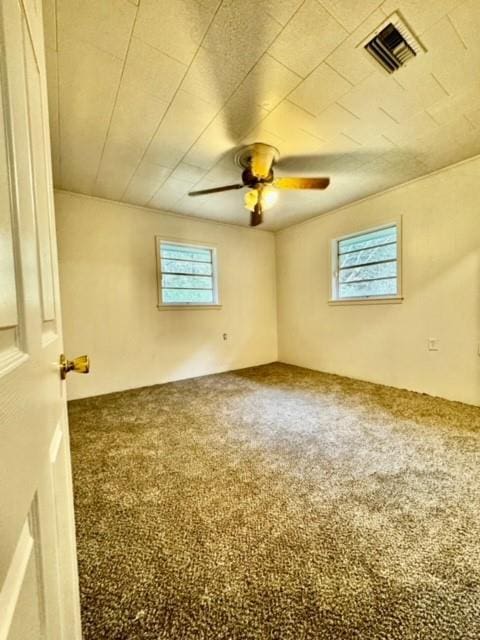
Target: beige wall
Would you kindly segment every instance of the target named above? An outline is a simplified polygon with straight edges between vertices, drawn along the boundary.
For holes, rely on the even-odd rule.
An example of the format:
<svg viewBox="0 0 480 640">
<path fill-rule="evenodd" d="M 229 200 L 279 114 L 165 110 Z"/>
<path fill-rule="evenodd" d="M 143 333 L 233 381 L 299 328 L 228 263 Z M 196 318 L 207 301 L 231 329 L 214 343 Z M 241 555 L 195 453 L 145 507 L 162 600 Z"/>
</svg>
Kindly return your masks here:
<svg viewBox="0 0 480 640">
<path fill-rule="evenodd" d="M 272 233 L 172 215 L 60 191 L 56 193 L 56 207 L 65 349 L 68 357 L 88 353 L 93 364 L 89 376 L 69 374 L 68 393 L 71 399 L 266 363 L 277 359 L 275 256 L 274 237 Z M 222 308 L 218 310 L 157 310 L 155 234 L 217 245 Z M 222 333 L 228 333 L 227 342 L 222 339 Z"/>
<path fill-rule="evenodd" d="M 480 160 L 478 158 L 280 232 L 277 236 L 277 281 L 279 329 L 279 359 L 284 362 L 409 389 L 480 405 Z M 328 304 L 330 279 L 329 243 L 331 239 L 370 226 L 390 221 L 401 214 L 403 222 L 403 268 L 404 300 L 401 304 L 383 304 L 332 306 Z M 435 352 L 427 350 L 427 338 L 438 338 L 440 350 Z"/>
</svg>

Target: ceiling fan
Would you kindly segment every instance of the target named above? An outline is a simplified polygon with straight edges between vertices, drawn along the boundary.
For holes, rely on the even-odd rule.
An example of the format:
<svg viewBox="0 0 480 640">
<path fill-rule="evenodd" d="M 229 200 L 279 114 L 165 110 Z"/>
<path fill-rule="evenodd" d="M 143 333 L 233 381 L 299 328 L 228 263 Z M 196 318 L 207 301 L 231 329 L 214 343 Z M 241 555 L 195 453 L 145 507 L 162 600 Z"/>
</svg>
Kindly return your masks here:
<svg viewBox="0 0 480 640">
<path fill-rule="evenodd" d="M 198 196 L 239 189 L 246 187 L 250 190 L 245 195 L 245 207 L 251 211 L 250 226 L 257 226 L 263 222 L 263 211 L 271 207 L 276 201 L 278 194 L 276 190 L 307 189 L 314 189 L 325 190 L 328 186 L 331 180 L 326 177 L 306 177 L 302 178 L 294 177 L 274 177 L 273 168 L 278 161 L 280 156 L 279 151 L 273 146 L 263 143 L 255 143 L 244 147 L 238 151 L 235 157 L 235 162 L 242 170 L 242 183 L 235 184 L 189 192 L 188 196 Z"/>
</svg>

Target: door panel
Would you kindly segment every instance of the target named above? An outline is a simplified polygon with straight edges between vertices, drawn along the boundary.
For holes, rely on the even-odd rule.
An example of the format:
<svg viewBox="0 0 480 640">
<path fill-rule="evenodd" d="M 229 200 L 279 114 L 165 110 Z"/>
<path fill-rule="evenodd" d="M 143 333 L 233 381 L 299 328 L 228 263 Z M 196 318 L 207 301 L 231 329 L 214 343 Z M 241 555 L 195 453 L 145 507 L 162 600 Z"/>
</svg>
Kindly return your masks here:
<svg viewBox="0 0 480 640">
<path fill-rule="evenodd" d="M 0 276 L 1 280 L 0 289 L 0 330 L 16 327 L 18 322 L 17 303 L 13 242 L 12 224 L 10 208 L 10 198 L 8 178 L 9 173 L 6 152 L 6 145 L 3 106 L 0 102 Z"/>
<path fill-rule="evenodd" d="M 20 347 L 18 298 L 15 274 L 15 261 L 13 223 L 14 215 L 10 179 L 10 160 L 8 156 L 7 139 L 7 115 L 4 110 L 3 104 L 4 98 L 2 86 L 0 84 L 0 376 L 8 371 L 14 362 L 22 355 Z"/>
<path fill-rule="evenodd" d="M 41 4 L 36 0 L 9 0 L 0 4 L 0 86 L 1 90 L 0 147 L 0 449 L 0 640 L 77 640 L 81 638 L 65 384 L 60 378 L 59 356 L 63 352 L 51 173 Z"/>
<path fill-rule="evenodd" d="M 45 629 L 42 619 L 41 593 L 38 582 L 37 561 L 35 555 L 35 546 L 30 527 L 30 516 L 28 516 L 22 529 L 0 597 L 0 609 L 3 614 L 0 624 L 0 636 L 1 640 L 13 638 L 39 638 Z"/>
<path fill-rule="evenodd" d="M 13 618 L 8 635 L 8 639 L 21 638 L 24 640 L 35 640 L 40 637 L 45 637 L 40 616 L 40 610 L 31 604 L 36 602 L 37 598 L 38 583 L 37 579 L 35 558 L 32 553 L 28 560 L 23 580 L 14 613 Z"/>
<path fill-rule="evenodd" d="M 50 321 L 55 321 L 55 298 L 53 280 L 50 215 L 48 196 L 49 183 L 47 173 L 50 160 L 44 156 L 48 148 L 46 143 L 44 130 L 45 116 L 43 112 L 43 98 L 39 63 L 34 50 L 27 24 L 23 20 L 23 49 L 25 69 L 26 99 L 29 119 L 31 172 L 34 186 L 34 203 L 38 258 L 38 272 L 39 272 L 43 330 L 54 332 L 54 322 L 50 327 Z"/>
</svg>

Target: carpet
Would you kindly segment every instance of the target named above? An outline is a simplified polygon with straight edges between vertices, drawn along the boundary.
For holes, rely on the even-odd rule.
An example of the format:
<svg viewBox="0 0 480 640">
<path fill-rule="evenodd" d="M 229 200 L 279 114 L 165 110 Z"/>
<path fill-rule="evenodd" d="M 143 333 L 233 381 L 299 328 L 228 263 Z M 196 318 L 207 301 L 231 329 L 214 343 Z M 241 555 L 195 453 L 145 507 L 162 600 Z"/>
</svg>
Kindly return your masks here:
<svg viewBox="0 0 480 640">
<path fill-rule="evenodd" d="M 479 640 L 480 631 L 480 408 L 277 363 L 243 370 L 69 402 L 83 630 L 85 640 Z"/>
</svg>

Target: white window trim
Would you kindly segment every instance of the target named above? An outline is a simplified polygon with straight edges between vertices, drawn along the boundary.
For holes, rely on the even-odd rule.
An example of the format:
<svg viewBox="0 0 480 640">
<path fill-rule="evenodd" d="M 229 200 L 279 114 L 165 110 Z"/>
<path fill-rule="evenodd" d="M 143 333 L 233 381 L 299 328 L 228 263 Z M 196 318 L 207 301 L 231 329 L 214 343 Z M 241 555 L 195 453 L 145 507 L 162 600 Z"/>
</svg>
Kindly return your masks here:
<svg viewBox="0 0 480 640">
<path fill-rule="evenodd" d="M 218 267 L 217 244 L 212 244 L 206 245 L 206 244 L 182 238 L 163 236 L 155 236 L 156 249 L 157 275 L 157 308 L 160 310 L 217 310 L 222 308 L 220 301 L 218 277 Z M 162 242 L 167 243 L 196 247 L 210 250 L 212 254 L 213 280 L 213 290 L 215 302 L 210 304 L 203 303 L 187 302 L 181 303 L 177 302 L 173 303 L 166 303 L 162 302 L 162 283 L 161 256 L 160 246 Z"/>
<path fill-rule="evenodd" d="M 339 237 L 332 239 L 330 243 L 330 296 L 328 303 L 333 306 L 352 305 L 379 304 L 390 304 L 401 303 L 403 299 L 402 272 L 402 220 L 400 215 L 399 217 L 388 222 L 373 226 L 366 226 Z M 397 295 L 368 296 L 345 298 L 338 298 L 338 242 L 354 236 L 376 231 L 393 226 L 397 227 Z"/>
</svg>

